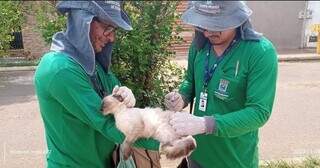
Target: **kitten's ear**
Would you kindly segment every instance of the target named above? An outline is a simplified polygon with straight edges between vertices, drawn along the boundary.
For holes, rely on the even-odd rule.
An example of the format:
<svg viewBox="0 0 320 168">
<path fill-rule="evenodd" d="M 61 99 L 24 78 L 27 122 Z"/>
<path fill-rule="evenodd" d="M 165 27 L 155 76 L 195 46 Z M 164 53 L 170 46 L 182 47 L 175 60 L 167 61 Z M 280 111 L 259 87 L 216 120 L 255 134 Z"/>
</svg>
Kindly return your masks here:
<svg viewBox="0 0 320 168">
<path fill-rule="evenodd" d="M 123 97 L 122 99 L 121 95 L 117 95 L 113 94 L 112 96 L 118 100 L 118 101 L 123 102 Z"/>
</svg>

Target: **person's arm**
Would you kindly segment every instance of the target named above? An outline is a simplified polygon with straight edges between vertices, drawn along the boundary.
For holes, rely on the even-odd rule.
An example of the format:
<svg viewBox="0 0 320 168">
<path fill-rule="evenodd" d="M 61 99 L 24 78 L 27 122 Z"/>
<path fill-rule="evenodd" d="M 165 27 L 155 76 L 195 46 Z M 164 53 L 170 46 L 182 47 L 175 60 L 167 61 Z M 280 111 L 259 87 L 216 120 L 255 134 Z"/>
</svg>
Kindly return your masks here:
<svg viewBox="0 0 320 168">
<path fill-rule="evenodd" d="M 250 61 L 249 65 L 249 69 L 247 81 L 247 87 L 245 108 L 241 110 L 222 115 L 214 115 L 215 123 L 216 126 L 214 134 L 218 136 L 225 137 L 235 137 L 257 129 L 265 124 L 270 117 L 273 105 L 275 95 L 277 74 L 277 55 L 274 49 L 270 48 L 263 52 L 262 56 L 258 57 L 253 57 Z"/>
<path fill-rule="evenodd" d="M 247 87 L 245 108 L 238 111 L 231 112 L 223 115 L 217 114 L 210 116 L 199 117 L 186 113 L 175 113 L 170 122 L 178 135 L 193 135 L 206 133 L 221 137 L 236 137 L 257 129 L 265 124 L 271 114 L 276 89 L 277 67 L 277 57 L 274 49 L 271 47 L 265 51 L 259 56 L 253 57 L 250 61 L 250 66 L 247 81 Z"/>
<path fill-rule="evenodd" d="M 192 101 L 195 96 L 194 81 L 194 60 L 197 54 L 194 43 L 192 43 L 189 49 L 188 62 L 188 67 L 183 81 L 182 81 L 178 91 L 174 90 L 167 94 L 165 96 L 164 102 L 166 109 L 173 111 L 180 111 L 188 105 Z"/>
<path fill-rule="evenodd" d="M 179 91 L 179 93 L 183 96 L 185 103 L 189 103 L 194 97 L 194 84 L 194 62 L 197 52 L 194 43 L 192 43 L 189 49 L 188 58 L 188 64 L 186 73 L 183 81 L 180 86 Z"/>
<path fill-rule="evenodd" d="M 52 81 L 50 82 L 49 89 L 51 95 L 70 112 L 70 113 L 83 122 L 87 124 L 102 134 L 108 139 L 116 143 L 122 143 L 125 137 L 116 127 L 114 117 L 110 115 L 104 117 L 100 111 L 102 99 L 98 95 L 92 88 L 86 75 L 73 69 L 62 69 L 54 76 Z M 145 148 L 149 149 L 158 150 L 160 144 L 156 141 L 152 140 L 141 139 L 136 142 L 136 145 Z"/>
</svg>

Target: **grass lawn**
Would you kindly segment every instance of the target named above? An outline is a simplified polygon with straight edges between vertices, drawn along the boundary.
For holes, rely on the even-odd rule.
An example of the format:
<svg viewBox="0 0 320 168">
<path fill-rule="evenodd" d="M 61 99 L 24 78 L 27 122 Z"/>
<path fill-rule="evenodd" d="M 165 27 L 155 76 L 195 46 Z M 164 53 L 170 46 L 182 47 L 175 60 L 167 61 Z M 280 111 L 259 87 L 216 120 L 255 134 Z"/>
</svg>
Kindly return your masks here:
<svg viewBox="0 0 320 168">
<path fill-rule="evenodd" d="M 282 161 L 284 160 L 276 161 L 266 162 L 262 162 L 262 166 L 261 164 L 260 168 L 320 168 L 320 157 L 309 157 L 301 161 Z"/>
<path fill-rule="evenodd" d="M 28 60 L 23 57 L 0 57 L 0 67 L 4 67 L 19 66 L 35 66 L 37 65 L 39 60 Z"/>
</svg>

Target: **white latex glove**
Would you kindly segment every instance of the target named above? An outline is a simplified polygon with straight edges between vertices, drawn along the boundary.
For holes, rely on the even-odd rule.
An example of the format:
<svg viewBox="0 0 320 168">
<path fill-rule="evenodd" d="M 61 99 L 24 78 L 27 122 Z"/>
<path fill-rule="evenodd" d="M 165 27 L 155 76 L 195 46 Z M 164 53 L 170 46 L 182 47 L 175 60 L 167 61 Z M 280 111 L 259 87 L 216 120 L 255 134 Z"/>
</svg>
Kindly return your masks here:
<svg viewBox="0 0 320 168">
<path fill-rule="evenodd" d="M 175 91 L 168 93 L 165 97 L 165 102 L 164 102 L 167 109 L 171 111 L 180 111 L 185 107 L 185 103 L 183 99 L 181 94 L 176 91 Z"/>
<path fill-rule="evenodd" d="M 112 93 L 112 94 L 116 95 L 120 95 L 123 99 L 124 104 L 128 107 L 130 108 L 135 106 L 136 100 L 131 90 L 125 86 L 122 86 L 120 87 L 116 85 L 113 90 Z"/>
<path fill-rule="evenodd" d="M 192 115 L 192 114 L 184 112 L 179 112 L 181 113 L 174 113 L 174 114 L 170 120 L 170 123 L 171 125 L 174 129 L 177 134 L 181 136 L 194 135 L 201 134 L 206 132 L 206 128 L 205 119 L 204 117 L 200 117 Z"/>
</svg>

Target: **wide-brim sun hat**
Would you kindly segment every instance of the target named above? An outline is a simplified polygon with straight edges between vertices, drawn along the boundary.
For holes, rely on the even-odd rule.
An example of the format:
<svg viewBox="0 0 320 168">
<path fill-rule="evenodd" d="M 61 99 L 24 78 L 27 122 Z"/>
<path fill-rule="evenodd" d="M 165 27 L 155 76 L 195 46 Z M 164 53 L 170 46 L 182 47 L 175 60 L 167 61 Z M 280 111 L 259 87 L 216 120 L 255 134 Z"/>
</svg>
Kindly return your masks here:
<svg viewBox="0 0 320 168">
<path fill-rule="evenodd" d="M 224 31 L 230 29 L 236 28 L 240 26 L 248 20 L 250 15 L 252 14 L 252 10 L 242 1 L 191 1 L 187 10 L 183 13 L 182 17 L 182 21 L 187 24 L 205 29 L 211 31 Z"/>
<path fill-rule="evenodd" d="M 57 10 L 62 13 L 67 13 L 71 11 L 72 10 L 85 10 L 91 13 L 95 16 L 102 20 L 111 24 L 116 27 L 119 27 L 125 30 L 132 30 L 132 28 L 130 20 L 128 16 L 121 8 L 121 1 L 60 1 L 57 5 Z"/>
</svg>

